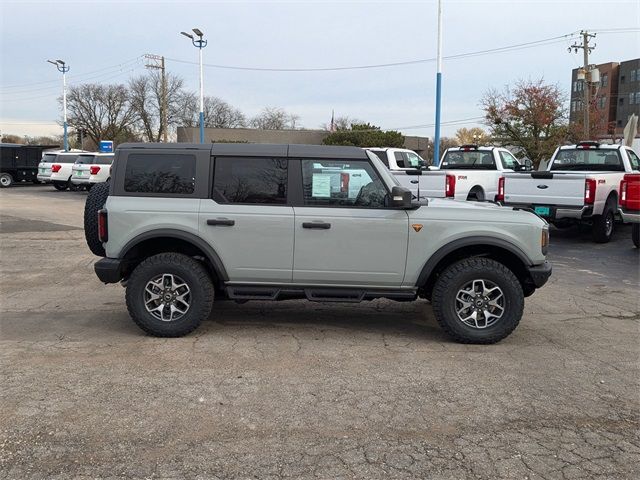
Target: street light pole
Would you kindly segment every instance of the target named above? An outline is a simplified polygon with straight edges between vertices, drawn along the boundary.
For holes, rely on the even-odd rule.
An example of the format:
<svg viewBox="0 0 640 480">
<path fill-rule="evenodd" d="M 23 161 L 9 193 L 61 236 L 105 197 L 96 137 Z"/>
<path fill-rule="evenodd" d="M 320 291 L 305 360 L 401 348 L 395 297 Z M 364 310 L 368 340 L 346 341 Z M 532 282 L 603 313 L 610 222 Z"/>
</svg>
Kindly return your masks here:
<svg viewBox="0 0 640 480">
<path fill-rule="evenodd" d="M 200 143 L 204 143 L 204 91 L 203 68 L 203 48 L 207 46 L 207 41 L 203 39 L 203 32 L 196 28 L 191 29 L 198 38 L 196 39 L 192 34 L 185 32 L 181 32 L 181 34 L 189 38 L 194 46 L 199 49 L 199 53 L 200 95 L 200 110 L 199 114 L 200 134 Z"/>
<path fill-rule="evenodd" d="M 55 65 L 59 72 L 63 73 L 63 146 L 65 151 L 69 151 L 68 144 L 68 134 L 67 111 L 67 105 L 66 96 L 67 92 L 66 83 L 66 74 L 70 69 L 63 60 L 59 60 L 47 60 L 48 63 Z"/>
<path fill-rule="evenodd" d="M 438 10 L 437 17 L 438 21 L 437 34 L 437 63 L 436 86 L 435 124 L 434 147 L 434 165 L 439 165 L 440 161 L 440 128 L 441 106 L 441 94 L 442 72 L 442 0 L 438 0 Z"/>
</svg>

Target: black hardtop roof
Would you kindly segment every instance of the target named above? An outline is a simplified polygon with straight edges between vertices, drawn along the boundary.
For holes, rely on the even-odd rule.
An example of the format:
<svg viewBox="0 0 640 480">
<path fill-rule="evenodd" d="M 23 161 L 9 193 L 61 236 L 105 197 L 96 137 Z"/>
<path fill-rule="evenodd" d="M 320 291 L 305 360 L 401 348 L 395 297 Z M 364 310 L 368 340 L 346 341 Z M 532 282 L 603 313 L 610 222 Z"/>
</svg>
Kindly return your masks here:
<svg viewBox="0 0 640 480">
<path fill-rule="evenodd" d="M 219 143 L 207 144 L 185 143 L 126 143 L 118 146 L 117 150 L 210 150 L 211 154 L 215 156 L 287 156 L 293 158 L 301 157 L 324 158 L 339 158 L 368 159 L 365 150 L 359 147 L 292 144 L 263 144 L 241 143 Z"/>
</svg>

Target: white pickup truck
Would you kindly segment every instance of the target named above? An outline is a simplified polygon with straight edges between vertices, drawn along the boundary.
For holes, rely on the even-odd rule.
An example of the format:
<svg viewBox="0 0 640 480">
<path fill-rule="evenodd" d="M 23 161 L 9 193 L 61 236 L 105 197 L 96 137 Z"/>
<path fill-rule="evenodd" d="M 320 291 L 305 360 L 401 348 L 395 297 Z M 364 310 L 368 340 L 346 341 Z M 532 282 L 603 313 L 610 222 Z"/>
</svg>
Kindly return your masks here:
<svg viewBox="0 0 640 480">
<path fill-rule="evenodd" d="M 439 168 L 447 174 L 447 196 L 459 200 L 482 201 L 486 200 L 495 201 L 499 193 L 500 179 L 505 173 L 531 169 L 531 164 L 522 163 L 507 149 L 498 147 L 470 145 L 450 148 L 445 151 Z"/>
<path fill-rule="evenodd" d="M 640 168 L 640 160 L 631 148 L 618 145 L 604 145 L 590 141 L 557 148 L 545 171 L 505 174 L 502 183 L 499 198 L 505 205 L 528 208 L 558 227 L 562 228 L 575 223 L 591 223 L 594 242 L 605 243 L 610 240 L 614 230 L 614 224 L 618 201 L 620 183 L 626 173 L 637 172 Z"/>
<path fill-rule="evenodd" d="M 397 148 L 367 148 L 368 151 L 376 155 L 384 164 L 396 178 L 402 186 L 411 190 L 414 200 L 422 202 L 429 198 L 445 198 L 447 196 L 447 186 L 451 179 L 446 179 L 446 173 L 433 166 L 429 166 L 425 160 L 412 150 Z"/>
</svg>

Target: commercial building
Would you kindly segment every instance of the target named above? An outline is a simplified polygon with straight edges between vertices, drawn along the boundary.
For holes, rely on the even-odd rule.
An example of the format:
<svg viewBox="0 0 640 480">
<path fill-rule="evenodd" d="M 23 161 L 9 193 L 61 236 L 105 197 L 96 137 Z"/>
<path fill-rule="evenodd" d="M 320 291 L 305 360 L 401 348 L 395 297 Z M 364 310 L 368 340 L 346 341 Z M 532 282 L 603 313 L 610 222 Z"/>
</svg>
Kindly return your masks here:
<svg viewBox="0 0 640 480">
<path fill-rule="evenodd" d="M 631 114 L 640 115 L 640 58 L 619 63 L 612 62 L 595 65 L 599 75 L 598 80 L 588 83 L 580 77 L 581 68 L 572 69 L 569 115 L 570 124 L 583 124 L 585 99 L 584 92 L 588 87 L 591 106 L 590 111 L 591 122 L 595 123 L 600 137 L 619 138 Z"/>
</svg>

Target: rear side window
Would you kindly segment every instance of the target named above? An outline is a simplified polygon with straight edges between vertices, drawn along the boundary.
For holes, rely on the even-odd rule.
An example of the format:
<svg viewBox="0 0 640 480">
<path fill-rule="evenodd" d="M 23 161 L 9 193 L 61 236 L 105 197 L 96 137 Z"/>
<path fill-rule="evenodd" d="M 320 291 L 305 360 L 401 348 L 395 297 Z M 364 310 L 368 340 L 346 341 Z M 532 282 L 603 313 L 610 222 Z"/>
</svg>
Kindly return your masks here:
<svg viewBox="0 0 640 480">
<path fill-rule="evenodd" d="M 213 199 L 219 203 L 266 204 L 284 205 L 287 201 L 288 164 L 287 159 L 260 158 L 216 157 L 215 162 Z"/>
<path fill-rule="evenodd" d="M 55 162 L 56 156 L 58 155 L 54 154 L 44 154 L 41 161 L 44 163 L 51 163 Z"/>
<path fill-rule="evenodd" d="M 130 154 L 127 160 L 125 173 L 124 188 L 125 192 L 166 194 L 193 194 L 195 186 L 195 177 L 196 159 L 194 155 L 178 154 Z"/>
</svg>

